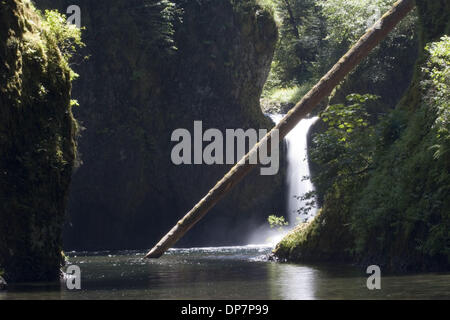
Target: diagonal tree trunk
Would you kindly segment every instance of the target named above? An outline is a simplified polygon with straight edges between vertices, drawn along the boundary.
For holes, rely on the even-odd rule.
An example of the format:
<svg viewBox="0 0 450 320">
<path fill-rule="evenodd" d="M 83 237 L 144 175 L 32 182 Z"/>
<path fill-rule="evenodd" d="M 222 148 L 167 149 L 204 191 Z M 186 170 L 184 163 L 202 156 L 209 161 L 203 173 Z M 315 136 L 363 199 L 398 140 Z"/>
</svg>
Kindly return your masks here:
<svg viewBox="0 0 450 320">
<path fill-rule="evenodd" d="M 277 129 L 281 140 L 326 97 L 330 94 L 335 87 L 365 58 L 414 7 L 414 0 L 401 0 L 396 2 L 392 8 L 375 24 L 378 27 L 373 27 L 366 32 L 361 38 L 334 66 L 271 131 L 236 165 L 213 187 L 205 197 L 174 226 L 146 256 L 146 258 L 159 258 L 201 219 L 205 216 L 212 207 L 219 201 L 246 175 L 257 165 L 248 164 L 251 156 L 258 152 L 259 148 L 266 143 L 270 145 L 272 134 Z"/>
</svg>

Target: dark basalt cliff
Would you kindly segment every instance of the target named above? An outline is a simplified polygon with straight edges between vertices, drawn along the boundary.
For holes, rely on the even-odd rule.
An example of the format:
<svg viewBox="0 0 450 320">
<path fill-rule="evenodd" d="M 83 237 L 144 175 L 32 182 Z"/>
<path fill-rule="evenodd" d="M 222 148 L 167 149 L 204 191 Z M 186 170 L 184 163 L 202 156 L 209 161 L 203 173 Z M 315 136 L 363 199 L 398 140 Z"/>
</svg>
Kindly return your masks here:
<svg viewBox="0 0 450 320">
<path fill-rule="evenodd" d="M 82 0 L 77 3 L 81 9 L 81 22 L 87 28 L 83 37 L 87 45 L 83 55 L 90 55 L 90 59 L 75 68 L 80 75 L 74 86 L 74 97 L 81 105 L 74 111 L 84 129 L 78 142 L 82 163 L 73 176 L 67 225 L 65 229 L 65 245 L 67 249 L 89 250 L 112 249 L 133 249 L 150 247 L 216 183 L 230 167 L 224 166 L 176 166 L 171 163 L 171 133 L 178 128 L 185 128 L 192 132 L 194 120 L 203 120 L 203 129 L 214 128 L 268 128 L 273 125 L 263 116 L 259 106 L 259 98 L 269 70 L 277 37 L 277 28 L 270 12 L 256 4 L 256 0 L 174 1 L 131 0 L 103 1 Z M 246 242 L 250 232 L 265 222 L 267 215 L 283 211 L 282 176 L 261 177 L 256 170 L 181 241 L 180 245 L 237 244 Z M 36 0 L 38 8 L 56 8 L 63 12 L 71 2 Z"/>
<path fill-rule="evenodd" d="M 73 138 L 76 125 L 73 119 L 70 107 L 70 93 L 71 89 L 70 70 L 55 44 L 46 35 L 46 29 L 41 24 L 41 20 L 28 1 L 6 0 L 0 3 L 0 266 L 5 269 L 5 277 L 10 281 L 54 280 L 59 278 L 59 267 L 62 262 L 62 230 L 75 153 L 75 146 Z"/>
</svg>

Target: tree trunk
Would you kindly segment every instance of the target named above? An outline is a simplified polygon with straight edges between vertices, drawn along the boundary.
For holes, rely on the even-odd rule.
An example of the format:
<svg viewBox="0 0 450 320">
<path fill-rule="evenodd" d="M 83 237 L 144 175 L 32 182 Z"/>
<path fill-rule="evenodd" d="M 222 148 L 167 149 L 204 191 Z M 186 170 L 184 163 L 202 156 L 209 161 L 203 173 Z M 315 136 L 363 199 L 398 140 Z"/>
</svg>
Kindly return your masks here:
<svg viewBox="0 0 450 320">
<path fill-rule="evenodd" d="M 184 216 L 160 241 L 146 256 L 146 258 L 159 258 L 201 219 L 205 216 L 212 207 L 219 201 L 246 175 L 257 165 L 248 164 L 250 157 L 265 143 L 270 144 L 273 131 L 278 129 L 281 140 L 326 97 L 330 95 L 332 91 L 345 77 L 349 73 L 365 58 L 414 7 L 414 0 L 400 0 L 395 3 L 393 7 L 376 24 L 377 28 L 373 27 L 366 32 L 361 38 L 334 66 L 302 99 L 261 141 L 252 148 L 248 154 L 223 177 L 195 207 Z"/>
</svg>

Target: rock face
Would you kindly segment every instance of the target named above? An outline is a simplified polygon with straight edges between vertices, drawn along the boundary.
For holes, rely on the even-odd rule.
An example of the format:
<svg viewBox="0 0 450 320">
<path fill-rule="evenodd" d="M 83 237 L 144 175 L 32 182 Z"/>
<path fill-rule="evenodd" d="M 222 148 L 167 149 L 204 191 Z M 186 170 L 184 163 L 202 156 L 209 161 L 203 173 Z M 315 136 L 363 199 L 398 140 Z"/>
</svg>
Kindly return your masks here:
<svg viewBox="0 0 450 320">
<path fill-rule="evenodd" d="M 6 0 L 0 4 L 0 265 L 5 271 L 6 280 L 16 281 L 53 280 L 58 279 L 61 260 L 62 238 L 62 230 L 75 153 L 74 136 L 75 125 L 70 108 L 70 97 L 71 85 L 69 69 L 55 44 L 46 37 L 41 21 L 28 1 Z"/>
<path fill-rule="evenodd" d="M 203 129 L 248 128 L 270 128 L 273 124 L 263 116 L 259 106 L 259 98 L 269 70 L 277 37 L 277 29 L 272 15 L 253 0 L 238 1 L 230 0 L 172 1 L 132 0 L 100 1 L 82 0 L 77 3 L 81 9 L 82 24 L 87 27 L 84 38 L 90 59 L 76 68 L 81 77 L 74 85 L 74 97 L 81 103 L 75 114 L 85 128 L 79 141 L 82 164 L 74 175 L 71 190 L 68 222 L 65 231 L 65 248 L 89 250 L 149 248 L 215 184 L 230 167 L 224 166 L 174 166 L 171 161 L 171 133 L 178 128 L 185 128 L 193 132 L 193 120 L 203 120 Z M 233 192 L 181 241 L 180 245 L 238 244 L 246 242 L 250 232 L 265 222 L 267 215 L 283 211 L 282 176 L 262 177 L 255 171 L 246 181 Z M 37 0 L 39 8 L 57 8 L 64 12 L 70 1 L 55 1 Z"/>
</svg>

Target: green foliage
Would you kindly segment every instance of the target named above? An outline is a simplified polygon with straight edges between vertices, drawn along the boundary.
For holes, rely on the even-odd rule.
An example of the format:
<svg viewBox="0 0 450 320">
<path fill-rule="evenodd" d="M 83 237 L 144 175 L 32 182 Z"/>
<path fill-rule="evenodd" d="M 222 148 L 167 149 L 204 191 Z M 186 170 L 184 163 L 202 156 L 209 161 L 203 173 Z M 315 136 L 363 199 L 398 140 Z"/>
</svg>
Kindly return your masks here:
<svg viewBox="0 0 450 320">
<path fill-rule="evenodd" d="M 275 215 L 272 215 L 268 217 L 268 222 L 270 226 L 270 228 L 277 228 L 280 230 L 289 225 L 289 224 L 285 219 L 283 216 L 279 217 Z"/>
<path fill-rule="evenodd" d="M 420 83 L 416 90 L 421 90 L 421 98 L 413 113 L 400 109 L 394 111 L 378 127 L 382 133 L 382 141 L 379 145 L 373 165 L 375 169 L 368 180 L 366 187 L 362 188 L 352 202 L 350 222 L 352 232 L 355 238 L 355 255 L 364 256 L 368 251 L 381 256 L 386 260 L 400 255 L 409 268 L 413 260 L 421 261 L 422 268 L 427 268 L 423 257 L 442 265 L 450 263 L 450 205 L 449 201 L 450 187 L 450 167 L 447 155 L 450 142 L 448 135 L 449 124 L 448 119 L 450 90 L 448 73 L 450 60 L 448 37 L 443 37 L 440 42 L 430 43 L 424 48 L 428 55 L 420 70 Z M 408 94 L 415 94 L 413 90 Z"/>
<path fill-rule="evenodd" d="M 328 34 L 326 38 L 337 44 L 342 42 L 353 43 L 359 39 L 369 27 L 370 23 L 381 17 L 381 14 L 387 11 L 396 1 L 394 0 L 371 0 L 369 5 L 367 0 L 319 0 L 318 4 L 322 9 L 323 14 L 327 17 L 327 28 Z"/>
<path fill-rule="evenodd" d="M 364 0 L 319 0 L 318 4 L 325 19 L 326 36 L 323 42 L 324 48 L 319 51 L 315 65 L 315 77 L 320 77 L 332 67 L 338 60 L 365 32 L 382 15 L 397 1 L 393 0 L 380 0 L 370 1 L 370 5 Z M 381 45 L 377 47 L 356 71 L 357 72 L 364 68 L 369 75 L 366 80 L 360 76 L 358 80 L 364 83 L 373 84 L 367 86 L 368 88 L 381 85 L 380 80 L 384 80 L 390 76 L 389 73 L 394 73 L 398 67 L 398 72 L 405 72 L 401 65 L 410 59 L 397 59 L 406 51 L 414 49 L 415 39 L 415 25 L 417 18 L 415 14 L 411 13 L 391 32 Z"/>
<path fill-rule="evenodd" d="M 279 41 L 272 66 L 272 69 L 267 89 L 272 89 L 274 85 L 289 86 L 302 83 L 311 77 L 314 63 L 321 47 L 322 40 L 325 36 L 324 31 L 324 21 L 317 5 L 311 0 L 304 1 L 294 0 L 275 1 L 275 8 L 276 18 L 279 23 Z"/>
<path fill-rule="evenodd" d="M 291 253 L 290 251 L 295 248 L 306 243 L 307 241 L 307 233 L 315 228 L 317 224 L 316 220 L 308 223 L 301 223 L 296 226 L 294 230 L 287 234 L 277 246 L 276 249 L 276 253 L 278 257 L 283 259 L 288 258 Z"/>
<path fill-rule="evenodd" d="M 416 259 L 421 256 L 435 259 L 443 264 L 448 263 L 450 258 L 449 244 L 450 240 L 450 210 L 448 197 L 450 190 L 450 178 L 448 160 L 434 157 L 429 147 L 435 144 L 437 139 L 436 130 L 433 125 L 436 114 L 431 105 L 423 104 L 409 119 L 408 125 L 402 133 L 399 139 L 378 154 L 378 158 L 374 165 L 375 169 L 367 184 L 353 201 L 351 223 L 351 228 L 355 238 L 355 254 L 362 255 L 368 251 L 389 257 L 402 256 L 404 251 L 408 253 L 407 259 Z M 394 248 L 402 248 L 400 253 Z M 381 253 L 382 248 L 387 251 Z"/>
<path fill-rule="evenodd" d="M 437 132 L 437 137 L 438 143 L 432 147 L 435 151 L 434 157 L 439 158 L 444 156 L 449 152 L 450 138 L 450 36 L 443 36 L 439 42 L 431 43 L 424 48 L 429 55 L 428 60 L 422 70 L 426 79 L 421 82 L 422 87 L 425 92 L 425 101 L 436 109 L 437 117 L 434 126 Z"/>
<path fill-rule="evenodd" d="M 322 77 L 359 38 L 377 18 L 387 11 L 395 1 L 391 0 L 377 0 L 368 5 L 367 1 L 359 0 L 284 0 L 274 2 L 280 35 L 272 66 L 270 75 L 265 87 L 265 99 L 274 89 L 289 88 L 315 82 Z M 366 60 L 354 72 L 354 79 L 350 75 L 348 81 L 343 86 L 335 102 L 344 103 L 347 95 L 353 92 L 369 92 L 379 95 L 390 103 L 392 108 L 405 88 L 409 83 L 412 72 L 404 72 L 405 68 L 412 68 L 415 61 L 415 55 L 411 55 L 411 50 L 415 50 L 416 39 L 415 34 L 416 14 L 410 14 Z M 398 90 L 387 85 L 389 81 L 396 82 Z M 386 91 L 389 95 L 383 96 Z"/>
<path fill-rule="evenodd" d="M 271 0 L 256 0 L 256 3 L 273 14 L 274 15 L 275 15 L 277 7 L 275 2 L 277 1 Z"/>
<path fill-rule="evenodd" d="M 321 118 L 327 125 L 327 130 L 315 136 L 310 157 L 322 165 L 320 173 L 313 179 L 318 189 L 324 192 L 323 208 L 311 225 L 287 237 L 279 246 L 280 255 L 316 259 L 321 256 L 375 263 L 392 270 L 423 270 L 444 268 L 450 264 L 450 163 L 447 154 L 449 148 L 448 129 L 448 98 L 450 94 L 448 83 L 448 67 L 450 60 L 448 53 L 448 37 L 443 37 L 440 41 L 427 45 L 428 59 L 423 62 L 420 74 L 420 85 L 414 84 L 413 89 L 422 91 L 417 106 L 409 106 L 414 112 L 399 108 L 388 114 L 378 123 L 373 123 L 363 106 L 377 98 L 371 95 L 352 95 L 348 97 L 351 105 L 334 105 L 321 114 Z M 417 94 L 412 89 L 407 95 Z M 441 151 L 436 154 L 436 147 Z"/>
<path fill-rule="evenodd" d="M 78 102 L 79 101 L 75 99 L 71 99 L 70 102 L 70 106 L 73 107 L 78 107 L 80 106 Z"/>
<path fill-rule="evenodd" d="M 146 15 L 143 16 L 138 14 L 135 15 L 135 23 L 151 23 L 151 30 L 146 30 L 148 34 L 146 38 L 148 45 L 163 47 L 166 54 L 170 54 L 178 50 L 175 44 L 174 37 L 175 32 L 174 23 L 182 21 L 183 10 L 178 7 L 173 1 L 167 0 L 155 1 L 157 0 L 145 0 L 145 9 Z M 145 22 L 141 20 L 145 17 Z"/>
<path fill-rule="evenodd" d="M 309 84 L 304 86 L 300 86 L 286 87 L 275 88 L 269 92 L 265 92 L 265 95 L 262 97 L 267 97 L 274 101 L 277 101 L 281 103 L 288 103 L 295 104 L 307 93 L 310 88 Z"/>
<path fill-rule="evenodd" d="M 82 29 L 77 28 L 75 25 L 67 23 L 66 16 L 60 13 L 56 10 L 45 10 L 43 18 L 43 24 L 46 28 L 46 36 L 57 45 L 61 52 L 65 60 L 69 62 L 77 51 L 85 46 L 84 42 L 82 40 Z"/>
<path fill-rule="evenodd" d="M 321 114 L 322 121 L 310 147 L 310 160 L 318 166 L 313 177 L 322 207 L 318 216 L 307 226 L 288 235 L 277 248 L 277 255 L 294 261 L 341 260 L 382 265 L 386 270 L 403 271 L 448 270 L 450 262 L 450 165 L 449 110 L 450 106 L 449 57 L 450 4 L 444 0 L 416 0 L 419 21 L 414 14 L 409 15 L 335 91 L 330 107 Z M 326 20 L 326 38 L 322 43 L 327 50 L 322 50 L 316 60 L 315 72 L 326 71 L 367 28 L 367 19 L 372 14 L 366 1 L 352 0 L 317 1 Z M 419 56 L 411 86 L 400 102 L 398 98 L 404 91 L 411 78 L 404 72 L 414 68 L 410 60 Z M 414 56 L 415 29 L 420 30 L 423 51 Z M 394 1 L 370 1 L 379 7 L 382 14 Z M 348 92 L 369 92 L 373 95 L 356 95 L 348 96 Z M 376 102 L 374 94 L 381 96 Z M 417 20 L 420 28 L 414 27 Z"/>
<path fill-rule="evenodd" d="M 274 87 L 270 90 L 264 91 L 261 100 L 261 107 L 265 112 L 274 113 L 285 113 L 293 106 L 300 101 L 305 94 L 311 89 L 312 85 L 310 83 L 306 83 L 302 85 L 297 85 L 289 87 Z"/>
<path fill-rule="evenodd" d="M 370 101 L 375 101 L 378 97 L 368 94 L 364 95 L 356 94 L 352 94 L 347 97 L 349 105 L 339 104 L 330 106 L 324 111 L 320 115 L 321 120 L 328 126 L 324 132 L 314 135 L 313 140 L 313 145 L 310 152 L 310 157 L 312 161 L 321 166 L 320 173 L 313 177 L 313 181 L 319 190 L 329 190 L 336 181 L 345 181 L 359 179 L 368 172 L 371 166 L 374 149 L 374 127 L 369 125 L 369 115 L 366 110 L 366 106 Z"/>
<path fill-rule="evenodd" d="M 416 6 L 420 14 L 420 33 L 421 47 L 423 48 L 427 44 L 438 40 L 443 35 L 450 35 L 450 2 L 447 0 L 415 0 Z"/>
</svg>

